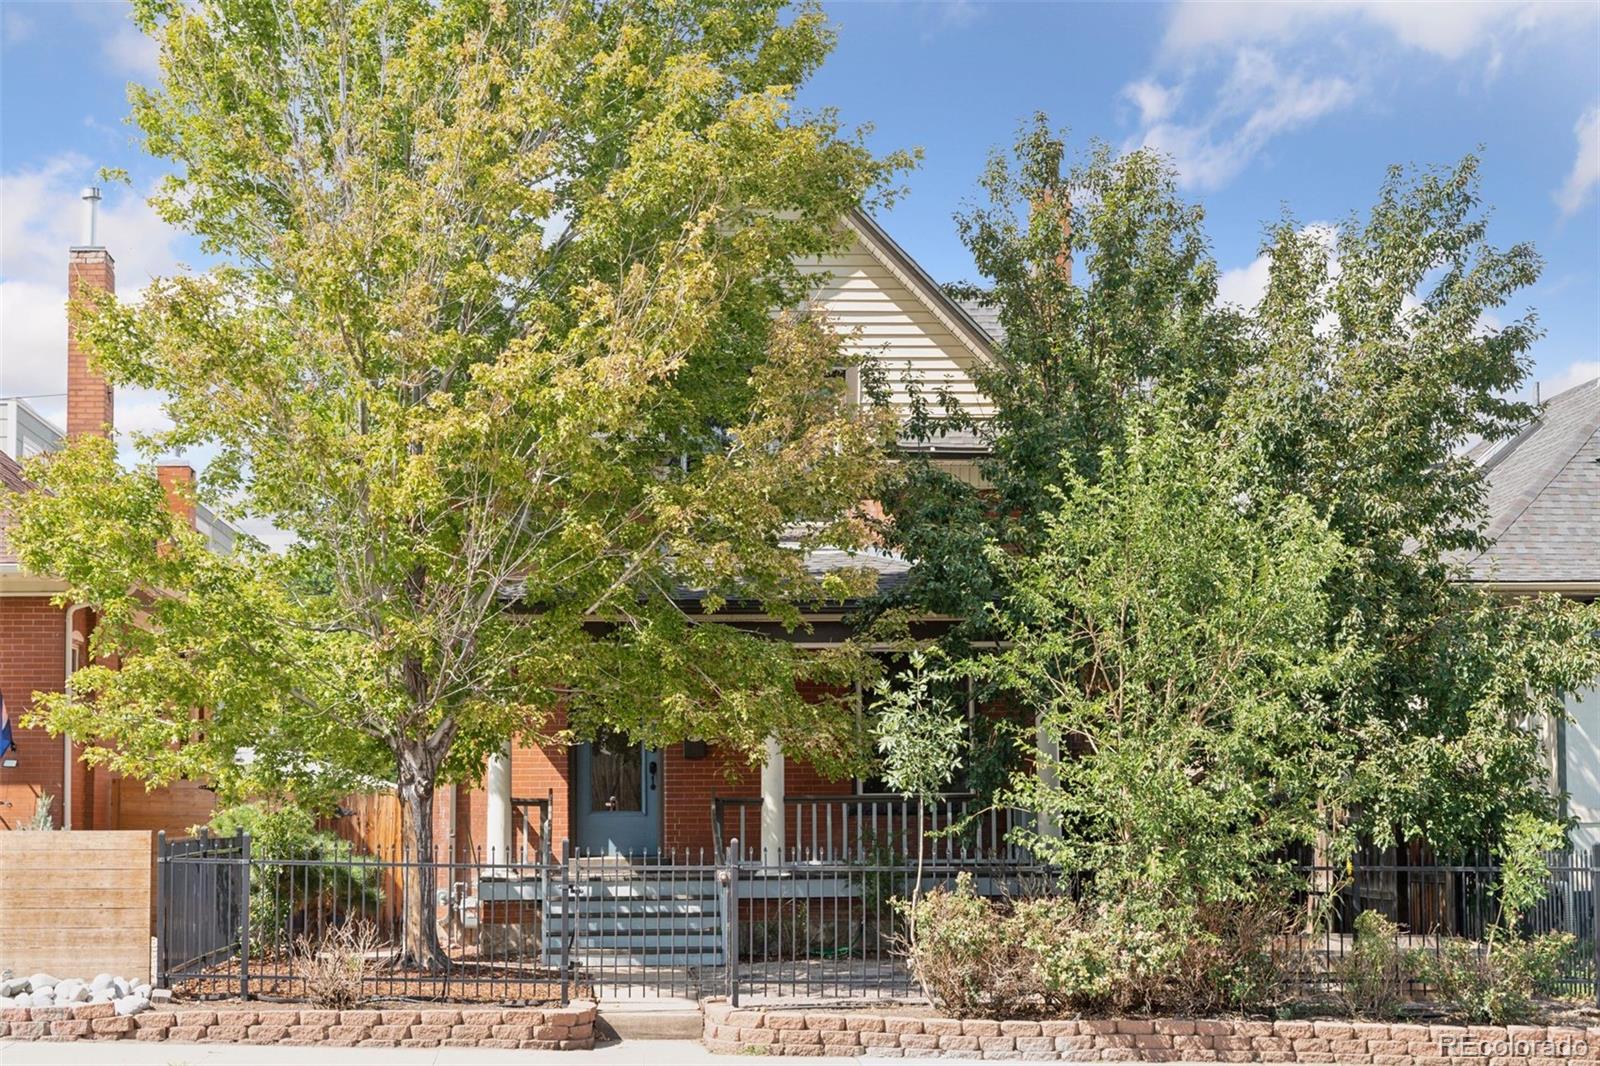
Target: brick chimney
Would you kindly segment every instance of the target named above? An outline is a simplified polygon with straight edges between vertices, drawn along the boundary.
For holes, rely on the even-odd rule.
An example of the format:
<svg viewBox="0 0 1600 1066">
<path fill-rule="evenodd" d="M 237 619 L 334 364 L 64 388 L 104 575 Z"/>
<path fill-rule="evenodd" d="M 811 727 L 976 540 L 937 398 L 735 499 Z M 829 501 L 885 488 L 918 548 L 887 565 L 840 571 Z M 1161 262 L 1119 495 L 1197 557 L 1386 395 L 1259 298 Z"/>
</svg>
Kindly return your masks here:
<svg viewBox="0 0 1600 1066">
<path fill-rule="evenodd" d="M 157 466 L 158 479 L 164 491 L 168 509 L 183 520 L 191 529 L 195 527 L 195 510 L 194 491 L 195 473 L 191 465 L 181 463 L 164 463 Z"/>
<path fill-rule="evenodd" d="M 90 368 L 86 352 L 79 346 L 74 323 L 75 315 L 69 306 L 67 348 L 67 433 L 70 438 L 84 434 L 109 435 L 114 424 L 113 390 L 103 377 Z M 115 262 L 104 247 L 98 244 L 97 209 L 101 197 L 99 188 L 91 188 L 84 190 L 85 212 L 85 243 L 69 250 L 68 287 L 69 300 L 77 298 L 85 289 L 98 289 L 111 293 L 115 292 Z"/>
<path fill-rule="evenodd" d="M 1072 279 L 1072 262 L 1071 245 L 1072 227 L 1070 213 L 1070 194 L 1063 189 L 1059 194 L 1061 199 L 1060 236 L 1060 243 L 1054 258 L 1055 267 L 1063 274 L 1063 280 L 1070 284 Z M 1045 188 L 1038 199 L 1032 206 L 1034 211 L 1047 211 L 1055 207 L 1057 194 L 1056 188 Z"/>
</svg>

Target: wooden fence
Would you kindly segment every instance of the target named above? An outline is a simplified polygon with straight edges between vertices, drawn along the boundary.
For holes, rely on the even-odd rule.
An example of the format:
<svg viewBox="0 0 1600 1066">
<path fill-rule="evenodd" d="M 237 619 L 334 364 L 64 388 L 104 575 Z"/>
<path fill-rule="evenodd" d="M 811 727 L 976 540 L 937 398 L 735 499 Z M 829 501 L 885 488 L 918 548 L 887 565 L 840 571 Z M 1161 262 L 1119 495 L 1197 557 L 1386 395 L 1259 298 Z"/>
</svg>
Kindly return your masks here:
<svg viewBox="0 0 1600 1066">
<path fill-rule="evenodd" d="M 0 832 L 0 968 L 24 976 L 42 971 L 61 978 L 90 978 L 103 971 L 138 981 L 151 977 L 151 939 L 153 923 L 153 832 L 127 831 Z"/>
</svg>

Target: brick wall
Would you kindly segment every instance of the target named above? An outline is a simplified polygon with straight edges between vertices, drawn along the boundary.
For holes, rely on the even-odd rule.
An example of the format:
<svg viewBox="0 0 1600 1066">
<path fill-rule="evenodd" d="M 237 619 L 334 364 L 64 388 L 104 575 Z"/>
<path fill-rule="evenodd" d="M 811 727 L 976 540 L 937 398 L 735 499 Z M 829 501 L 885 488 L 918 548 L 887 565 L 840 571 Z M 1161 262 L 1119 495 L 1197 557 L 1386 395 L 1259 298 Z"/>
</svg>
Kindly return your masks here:
<svg viewBox="0 0 1600 1066">
<path fill-rule="evenodd" d="M 1439 1062 L 1468 1066 L 1521 1066 L 1600 1061 L 1600 1028 L 1462 1026 L 1321 1021 L 1263 1021 L 1232 1019 L 1110 1019 L 1043 1021 L 938 1018 L 863 1011 L 834 1012 L 794 1009 L 736 1009 L 719 1000 L 704 1003 L 704 1043 L 711 1051 L 723 1054 L 820 1056 L 933 1057 L 1067 1061 L 1293 1063 L 1338 1063 L 1347 1066 L 1433 1066 Z"/>
<path fill-rule="evenodd" d="M 33 707 L 33 692 L 62 689 L 64 677 L 64 611 L 51 605 L 47 596 L 33 597 L 0 597 L 0 688 L 13 723 L 16 749 L 5 757 L 17 760 L 17 767 L 0 767 L 0 828 L 11 829 L 32 819 L 37 797 L 43 792 L 53 796 L 52 815 L 56 827 L 63 825 L 63 741 L 50 736 L 42 729 L 24 729 L 15 724 Z M 82 789 L 74 799 L 84 802 Z"/>
</svg>

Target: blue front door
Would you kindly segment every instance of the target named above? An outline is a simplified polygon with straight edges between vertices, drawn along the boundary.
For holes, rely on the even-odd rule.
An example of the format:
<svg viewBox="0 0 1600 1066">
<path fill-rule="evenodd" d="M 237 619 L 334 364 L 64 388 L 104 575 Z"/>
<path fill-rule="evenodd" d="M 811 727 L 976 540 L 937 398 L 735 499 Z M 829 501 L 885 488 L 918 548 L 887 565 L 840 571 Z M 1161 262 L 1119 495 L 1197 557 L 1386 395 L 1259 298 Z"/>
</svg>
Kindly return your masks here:
<svg viewBox="0 0 1600 1066">
<path fill-rule="evenodd" d="M 661 755 L 619 734 L 606 732 L 591 743 L 579 745 L 575 753 L 574 782 L 574 835 L 579 854 L 657 855 L 661 847 Z"/>
</svg>

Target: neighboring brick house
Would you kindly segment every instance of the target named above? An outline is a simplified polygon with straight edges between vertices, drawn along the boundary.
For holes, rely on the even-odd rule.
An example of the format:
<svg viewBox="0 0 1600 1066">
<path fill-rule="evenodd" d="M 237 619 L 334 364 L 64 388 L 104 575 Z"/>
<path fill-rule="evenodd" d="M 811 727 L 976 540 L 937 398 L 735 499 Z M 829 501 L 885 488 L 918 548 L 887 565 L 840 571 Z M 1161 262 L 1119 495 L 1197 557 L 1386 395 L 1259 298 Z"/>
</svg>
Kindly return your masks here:
<svg viewBox="0 0 1600 1066">
<path fill-rule="evenodd" d="M 1479 449 L 1476 456 L 1488 481 L 1488 535 L 1493 546 L 1469 562 L 1472 580 L 1507 596 L 1552 592 L 1587 602 L 1600 596 L 1600 378 L 1567 390 L 1543 403 L 1539 416 L 1512 439 Z M 1552 789 L 1563 801 L 1563 812 L 1577 820 L 1571 841 L 1581 849 L 1600 843 L 1600 687 L 1564 695 L 1571 721 L 1552 722 L 1547 733 Z"/>
<path fill-rule="evenodd" d="M 84 665 L 94 613 L 82 605 L 55 606 L 51 600 L 65 589 L 58 579 L 24 572 L 7 540 L 6 494 L 32 491 L 19 462 L 59 447 L 68 436 L 111 433 L 114 423 L 114 393 L 103 377 L 92 370 L 69 321 L 65 355 L 67 394 L 65 434 L 21 399 L 0 399 L 0 689 L 14 723 L 32 709 L 34 692 L 61 691 L 70 672 Z M 51 738 L 45 730 L 15 727 L 16 748 L 0 760 L 0 830 L 31 822 L 42 796 L 50 797 L 50 820 L 57 829 L 164 829 L 174 834 L 209 818 L 214 796 L 200 785 L 189 781 L 150 791 L 103 768 L 89 768 L 80 757 L 82 749 L 66 737 Z M 105 247 L 85 246 L 70 249 L 67 276 L 68 292 L 75 294 L 86 286 L 115 292 L 115 262 Z M 187 511 L 190 523 L 202 523 L 216 547 L 227 547 L 233 535 L 226 525 L 200 507 Z M 158 470 L 168 488 L 194 477 L 188 465 L 168 464 Z"/>
</svg>

